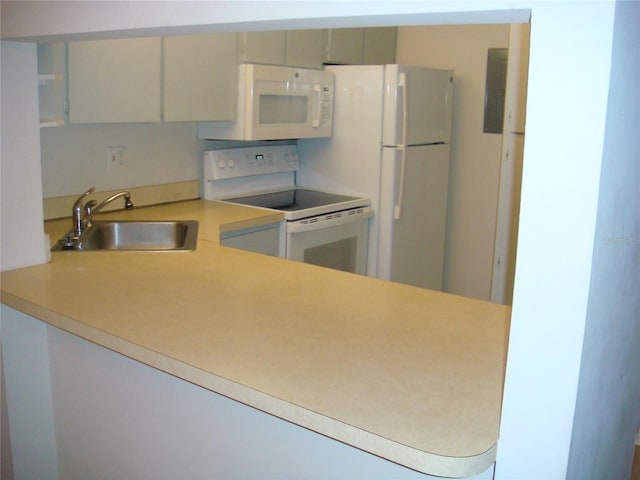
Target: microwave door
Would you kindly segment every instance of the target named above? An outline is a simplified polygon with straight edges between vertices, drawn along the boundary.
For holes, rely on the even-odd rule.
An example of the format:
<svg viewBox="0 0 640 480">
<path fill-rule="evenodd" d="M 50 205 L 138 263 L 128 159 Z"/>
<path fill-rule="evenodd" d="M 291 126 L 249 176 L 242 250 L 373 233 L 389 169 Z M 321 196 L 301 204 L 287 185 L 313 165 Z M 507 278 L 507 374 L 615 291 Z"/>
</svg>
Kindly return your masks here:
<svg viewBox="0 0 640 480">
<path fill-rule="evenodd" d="M 241 64 L 237 116 L 236 122 L 213 122 L 199 125 L 199 135 L 201 139 L 240 140 L 268 140 L 331 137 L 332 125 L 334 74 L 327 71 L 263 65 Z"/>
<path fill-rule="evenodd" d="M 257 104 L 256 109 L 258 114 L 256 119 L 259 126 L 298 125 L 304 125 L 308 123 L 309 112 L 310 108 L 308 95 L 300 94 L 293 92 L 267 92 L 258 93 L 256 100 Z"/>
</svg>

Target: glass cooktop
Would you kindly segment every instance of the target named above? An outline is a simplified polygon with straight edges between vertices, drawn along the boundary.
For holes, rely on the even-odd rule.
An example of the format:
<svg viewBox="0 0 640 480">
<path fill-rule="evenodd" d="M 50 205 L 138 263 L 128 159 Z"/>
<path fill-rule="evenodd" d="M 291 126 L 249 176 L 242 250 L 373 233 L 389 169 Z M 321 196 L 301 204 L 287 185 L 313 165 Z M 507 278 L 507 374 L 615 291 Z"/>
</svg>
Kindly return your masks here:
<svg viewBox="0 0 640 480">
<path fill-rule="evenodd" d="M 285 211 L 294 211 L 307 209 L 344 202 L 358 199 L 355 197 L 341 195 L 306 189 L 289 189 L 291 190 L 278 191 L 226 199 L 224 201 Z"/>
<path fill-rule="evenodd" d="M 287 219 L 299 218 L 369 205 L 369 201 L 360 197 L 349 196 L 301 188 L 291 188 L 293 189 L 282 190 L 232 198 L 225 198 L 223 201 L 227 202 L 272 209 L 284 212 Z M 290 216 L 285 213 L 290 211 Z"/>
</svg>

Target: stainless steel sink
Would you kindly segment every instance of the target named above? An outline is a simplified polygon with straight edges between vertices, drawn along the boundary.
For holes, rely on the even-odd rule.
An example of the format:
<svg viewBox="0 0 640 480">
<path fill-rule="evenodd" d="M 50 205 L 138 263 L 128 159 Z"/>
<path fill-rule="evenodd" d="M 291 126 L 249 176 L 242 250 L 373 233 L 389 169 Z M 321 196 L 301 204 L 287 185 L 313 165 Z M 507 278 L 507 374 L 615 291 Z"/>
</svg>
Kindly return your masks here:
<svg viewBox="0 0 640 480">
<path fill-rule="evenodd" d="M 91 224 L 78 240 L 73 249 L 86 251 L 107 250 L 130 251 L 186 251 L 195 250 L 197 241 L 198 221 L 96 221 Z"/>
</svg>

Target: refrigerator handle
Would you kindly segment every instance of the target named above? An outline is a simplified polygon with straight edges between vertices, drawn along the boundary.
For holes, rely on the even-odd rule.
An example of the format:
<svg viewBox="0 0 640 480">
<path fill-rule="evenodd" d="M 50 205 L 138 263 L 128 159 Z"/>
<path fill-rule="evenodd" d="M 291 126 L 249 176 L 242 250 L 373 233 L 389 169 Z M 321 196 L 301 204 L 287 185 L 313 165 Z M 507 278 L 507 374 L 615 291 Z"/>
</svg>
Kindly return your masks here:
<svg viewBox="0 0 640 480">
<path fill-rule="evenodd" d="M 405 176 L 406 153 L 406 149 L 404 146 L 400 146 L 396 148 L 400 155 L 399 165 L 396 163 L 394 183 L 394 211 L 393 209 L 394 220 L 398 220 L 401 218 L 402 210 L 402 204 Z"/>
<path fill-rule="evenodd" d="M 402 213 L 402 203 L 405 179 L 406 150 L 407 140 L 407 94 L 406 73 L 400 71 L 398 79 L 398 86 L 402 96 L 401 107 L 402 108 L 400 118 L 402 123 L 401 132 L 401 141 L 397 148 L 400 155 L 399 166 L 397 163 L 395 168 L 394 191 L 394 205 L 393 214 L 394 220 L 400 220 Z"/>
<path fill-rule="evenodd" d="M 402 109 L 401 116 L 402 126 L 402 130 L 401 145 L 406 147 L 407 143 L 407 116 L 408 112 L 407 107 L 407 96 L 406 72 L 399 72 L 398 86 L 402 92 L 402 104 L 401 102 Z"/>
</svg>

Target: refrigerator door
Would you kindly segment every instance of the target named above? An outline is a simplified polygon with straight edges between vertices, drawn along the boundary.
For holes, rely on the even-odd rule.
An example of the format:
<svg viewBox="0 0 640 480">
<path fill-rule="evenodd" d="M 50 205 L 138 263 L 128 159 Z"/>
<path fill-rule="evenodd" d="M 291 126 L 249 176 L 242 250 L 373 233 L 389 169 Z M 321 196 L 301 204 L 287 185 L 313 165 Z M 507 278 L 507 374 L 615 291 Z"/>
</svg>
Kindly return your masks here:
<svg viewBox="0 0 640 480">
<path fill-rule="evenodd" d="M 382 166 L 380 216 L 379 220 L 378 273 L 380 278 L 406 284 L 437 290 L 442 290 L 449 165 L 449 144 L 400 148 L 383 148 Z"/>
<path fill-rule="evenodd" d="M 393 64 L 385 66 L 385 87 L 383 137 L 383 146 L 409 145 L 419 145 L 450 142 L 453 99 L 453 71 L 419 67 L 412 67 Z"/>
</svg>

